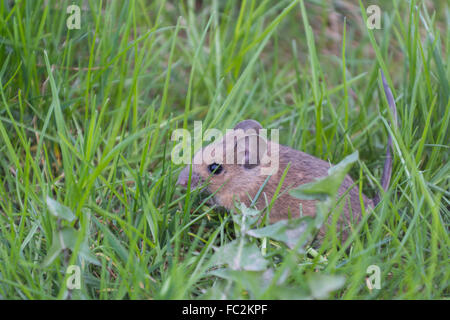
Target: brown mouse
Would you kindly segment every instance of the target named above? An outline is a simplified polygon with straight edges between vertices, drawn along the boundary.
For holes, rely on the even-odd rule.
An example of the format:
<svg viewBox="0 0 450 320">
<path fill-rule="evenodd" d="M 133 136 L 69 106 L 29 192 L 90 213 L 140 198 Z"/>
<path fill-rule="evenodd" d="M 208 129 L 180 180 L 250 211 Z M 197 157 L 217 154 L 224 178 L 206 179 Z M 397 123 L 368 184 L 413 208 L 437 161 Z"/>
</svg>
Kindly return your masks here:
<svg viewBox="0 0 450 320">
<path fill-rule="evenodd" d="M 255 204 L 257 209 L 262 210 L 270 203 L 286 167 L 290 162 L 290 167 L 269 215 L 271 223 L 289 218 L 289 212 L 292 217 L 298 217 L 300 205 L 304 216 L 315 216 L 316 206 L 315 200 L 302 200 L 292 197 L 287 191 L 300 185 L 311 182 L 328 175 L 329 163 L 313 156 L 269 140 L 259 140 L 262 127 L 256 120 L 244 120 L 236 125 L 233 131 L 241 129 L 246 132 L 242 139 L 236 138 L 232 132 L 226 134 L 223 139 L 202 149 L 194 155 L 190 183 L 192 189 L 207 181 L 206 189 L 210 194 L 215 193 L 213 199 L 214 203 L 229 210 L 233 209 L 236 200 L 243 202 L 248 208 L 268 176 L 261 174 L 261 169 L 271 165 L 263 160 L 261 149 L 270 155 L 276 150 L 279 156 L 278 170 L 271 176 Z M 361 209 L 359 191 L 351 177 L 347 175 L 340 187 L 338 193 L 339 197 L 348 191 L 344 197 L 345 201 L 341 217 L 338 221 L 338 231 L 343 231 L 342 236 L 345 240 L 349 234 L 345 230 L 351 221 L 357 222 L 361 216 Z M 385 164 L 381 184 L 386 191 L 390 181 L 392 165 L 392 159 L 390 151 L 392 140 L 389 136 Z M 177 184 L 184 187 L 188 186 L 191 165 L 187 165 L 180 173 Z M 390 108 L 396 119 L 395 104 L 391 92 L 382 73 L 383 84 Z M 372 200 L 362 194 L 365 209 L 372 208 L 379 202 L 379 194 Z M 211 158 L 198 161 L 199 155 L 205 152 L 205 148 L 210 148 Z M 258 140 L 255 148 L 250 145 L 248 136 L 256 136 Z M 226 162 L 226 155 L 233 151 L 234 163 Z M 325 223 L 318 235 L 319 239 L 323 237 L 326 231 Z M 241 159 L 236 158 L 240 148 L 242 155 Z M 215 151 L 223 149 L 223 153 L 217 155 Z M 264 148 L 259 147 L 264 144 Z"/>
</svg>

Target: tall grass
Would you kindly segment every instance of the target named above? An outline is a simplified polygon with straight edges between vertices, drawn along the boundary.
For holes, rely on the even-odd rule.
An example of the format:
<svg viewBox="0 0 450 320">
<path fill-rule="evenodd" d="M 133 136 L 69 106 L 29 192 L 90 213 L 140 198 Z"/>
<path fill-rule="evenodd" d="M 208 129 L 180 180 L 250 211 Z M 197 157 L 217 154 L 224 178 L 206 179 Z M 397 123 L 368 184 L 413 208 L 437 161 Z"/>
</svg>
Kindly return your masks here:
<svg viewBox="0 0 450 320">
<path fill-rule="evenodd" d="M 366 3 L 347 1 L 163 1 L 4 1 L 0 2 L 0 299 L 125 299 L 253 298 L 438 299 L 449 296 L 448 238 L 450 185 L 449 144 L 449 80 L 450 11 L 445 1 L 377 1 L 382 10 L 382 30 L 366 29 Z M 171 162 L 171 132 L 177 128 L 193 129 L 193 120 L 203 120 L 203 129 L 215 127 L 223 130 L 248 117 L 260 121 L 265 128 L 280 128 L 280 142 L 334 163 L 358 150 L 360 158 L 350 173 L 363 191 L 372 197 L 378 190 L 388 133 L 393 137 L 394 166 L 391 185 L 374 212 L 356 227 L 350 240 L 342 244 L 332 231 L 319 247 L 307 253 L 290 249 L 279 240 L 249 238 L 231 214 L 205 204 L 201 196 L 174 187 L 180 167 Z M 232 240 L 251 244 L 264 260 L 262 269 L 216 271 L 217 253 L 232 249 Z M 384 71 L 397 102 L 399 125 L 393 126 L 378 70 Z M 73 3 L 81 5 L 81 30 L 68 30 L 66 7 Z M 376 264 L 381 269 L 381 289 L 367 289 L 367 267 Z M 67 289 L 68 265 L 81 266 L 81 289 Z M 265 285 L 257 285 L 262 273 L 273 281 Z M 242 217 L 252 216 L 252 212 L 242 208 Z"/>
</svg>

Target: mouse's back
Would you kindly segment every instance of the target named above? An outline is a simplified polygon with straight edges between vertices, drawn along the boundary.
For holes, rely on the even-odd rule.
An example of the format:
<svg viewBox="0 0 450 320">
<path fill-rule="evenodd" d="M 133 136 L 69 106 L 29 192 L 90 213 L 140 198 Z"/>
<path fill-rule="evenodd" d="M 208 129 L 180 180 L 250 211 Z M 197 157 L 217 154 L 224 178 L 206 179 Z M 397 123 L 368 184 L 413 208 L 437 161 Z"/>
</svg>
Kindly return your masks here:
<svg viewBox="0 0 450 320">
<path fill-rule="evenodd" d="M 275 201 L 270 214 L 270 221 L 273 222 L 289 218 L 289 211 L 292 217 L 297 217 L 301 214 L 305 216 L 315 216 L 316 212 L 316 200 L 301 200 L 290 195 L 288 191 L 301 185 L 312 182 L 328 175 L 328 170 L 331 166 L 329 163 L 306 153 L 291 148 L 286 146 L 279 145 L 280 156 L 279 169 L 276 175 L 272 176 L 268 183 L 268 194 L 273 195 L 277 187 L 283 173 L 289 163 L 291 164 L 280 191 L 280 195 Z M 342 229 L 351 222 L 355 222 L 359 221 L 361 214 L 361 202 L 358 187 L 349 175 L 346 175 L 338 191 L 338 199 L 341 198 L 336 207 L 330 215 L 328 221 L 331 223 L 333 213 L 342 215 L 338 221 L 338 230 Z M 365 207 L 373 207 L 372 201 L 362 193 L 361 198 L 364 203 Z M 264 205 L 265 200 L 260 198 L 257 203 L 258 208 Z M 323 236 L 326 228 L 324 225 L 319 235 Z M 346 238 L 347 234 L 346 232 L 343 237 Z"/>
</svg>

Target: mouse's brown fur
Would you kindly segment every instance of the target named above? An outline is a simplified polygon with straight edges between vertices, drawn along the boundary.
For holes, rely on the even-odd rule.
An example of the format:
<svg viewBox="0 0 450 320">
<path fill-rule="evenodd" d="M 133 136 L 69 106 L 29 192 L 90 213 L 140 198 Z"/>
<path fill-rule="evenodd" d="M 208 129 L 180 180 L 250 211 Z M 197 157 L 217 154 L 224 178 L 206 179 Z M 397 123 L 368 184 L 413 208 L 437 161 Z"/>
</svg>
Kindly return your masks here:
<svg viewBox="0 0 450 320">
<path fill-rule="evenodd" d="M 314 200 L 300 200 L 289 195 L 288 190 L 313 181 L 318 178 L 327 176 L 330 164 L 306 153 L 269 141 L 268 152 L 277 146 L 279 150 L 279 168 L 269 179 L 255 204 L 257 209 L 262 210 L 271 202 L 286 167 L 290 162 L 290 166 L 279 193 L 270 212 L 270 222 L 276 222 L 280 220 L 287 219 L 290 211 L 292 217 L 299 217 L 300 207 L 304 216 L 315 216 L 316 204 Z M 241 164 L 225 164 L 225 153 L 221 162 L 222 170 L 219 174 L 211 174 L 208 168 L 210 163 L 192 164 L 191 189 L 208 180 L 206 188 L 209 193 L 215 193 L 213 200 L 217 204 L 229 210 L 233 208 L 236 200 L 244 203 L 249 206 L 266 179 L 267 175 L 261 175 L 259 165 L 248 168 Z M 343 213 L 344 217 L 339 220 L 339 230 L 352 220 L 352 216 L 358 218 L 361 211 L 359 193 L 357 186 L 353 186 L 346 198 L 350 200 L 350 205 L 343 205 Z M 260 124 L 253 120 L 244 120 L 234 128 L 251 129 L 257 129 L 261 128 Z M 180 174 L 177 184 L 186 187 L 188 183 L 190 166 L 186 166 Z M 347 175 L 338 192 L 341 197 L 353 184 L 352 179 Z M 372 201 L 363 195 L 362 198 L 366 207 L 373 206 Z M 201 149 L 193 158 L 197 157 L 205 149 Z M 326 228 L 322 228 L 319 236 L 323 235 Z M 226 137 L 220 143 L 226 142 Z"/>
<path fill-rule="evenodd" d="M 271 176 L 255 204 L 258 210 L 262 210 L 271 202 L 286 167 L 290 162 L 290 167 L 281 188 L 279 195 L 276 199 L 270 213 L 270 223 L 289 218 L 289 212 L 292 217 L 299 217 L 300 207 L 304 216 L 315 216 L 316 205 L 314 200 L 302 200 L 292 197 L 287 191 L 300 185 L 311 182 L 327 175 L 330 164 L 313 156 L 286 146 L 280 145 L 268 140 L 267 148 L 269 156 L 278 146 L 279 150 L 279 169 Z M 192 164 L 191 183 L 191 189 L 208 180 L 206 188 L 210 193 L 215 193 L 214 202 L 219 205 L 229 210 L 233 208 L 237 199 L 249 206 L 268 176 L 259 174 L 261 167 L 267 165 L 262 163 L 258 157 L 257 165 L 248 165 L 248 158 L 245 158 L 247 162 L 240 164 L 236 162 L 229 164 L 225 163 L 225 153 L 236 150 L 236 141 L 226 135 L 223 140 L 215 143 L 223 149 L 223 157 L 215 162 L 221 165 L 221 171 L 216 174 L 211 173 L 209 162 L 200 161 L 201 164 Z M 366 209 L 374 207 L 378 201 L 378 197 L 372 200 L 364 195 L 360 198 L 359 189 L 348 174 L 339 189 L 338 194 L 339 198 L 347 192 L 341 199 L 343 207 L 342 213 L 338 221 L 338 231 L 343 231 L 350 223 L 359 221 L 361 214 L 361 200 Z M 386 189 L 389 183 L 392 164 L 392 159 L 390 155 L 391 139 L 389 139 L 388 152 L 383 175 L 382 186 Z M 235 129 L 249 130 L 258 133 L 262 126 L 255 120 L 244 120 L 236 125 Z M 180 172 L 177 184 L 187 187 L 189 181 L 190 171 L 190 164 Z M 382 75 L 389 104 L 395 116 L 395 105 L 390 91 Z M 325 224 L 320 230 L 319 238 L 323 237 L 326 230 Z M 193 158 L 196 160 L 205 149 L 201 149 Z M 249 151 L 248 142 L 245 147 L 246 155 Z M 349 233 L 344 231 L 342 234 L 345 239 Z M 234 148 L 229 148 L 229 141 Z"/>
</svg>

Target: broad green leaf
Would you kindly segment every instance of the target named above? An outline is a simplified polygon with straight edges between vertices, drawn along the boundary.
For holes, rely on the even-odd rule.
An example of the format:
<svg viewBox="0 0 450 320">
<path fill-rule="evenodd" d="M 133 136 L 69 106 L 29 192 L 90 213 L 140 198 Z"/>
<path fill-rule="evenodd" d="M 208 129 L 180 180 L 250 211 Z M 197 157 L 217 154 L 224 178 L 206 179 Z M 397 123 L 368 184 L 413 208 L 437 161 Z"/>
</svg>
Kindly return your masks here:
<svg viewBox="0 0 450 320">
<path fill-rule="evenodd" d="M 213 284 L 213 286 L 208 288 L 199 298 L 201 300 L 219 300 L 230 299 L 230 297 L 226 294 L 228 293 L 225 287 L 226 285 L 224 281 L 218 281 Z"/>
<path fill-rule="evenodd" d="M 248 243 L 244 239 L 240 240 L 235 240 L 219 248 L 214 255 L 213 259 L 216 265 L 227 265 L 233 270 L 239 270 L 258 271 L 265 270 L 268 263 L 261 254 L 261 250 L 254 244 Z"/>
<path fill-rule="evenodd" d="M 70 227 L 63 227 L 62 229 L 54 233 L 53 238 L 53 242 L 48 254 L 44 260 L 43 265 L 46 266 L 50 265 L 62 251 L 64 249 L 69 249 L 73 251 L 75 247 L 79 234 L 78 233 L 80 232 Z M 101 265 L 95 256 L 90 252 L 89 247 L 85 240 L 81 245 L 78 254 L 88 262 L 97 265 Z"/>
<path fill-rule="evenodd" d="M 251 226 L 254 225 L 260 218 L 260 211 L 255 209 L 246 207 L 245 203 L 240 203 L 240 213 L 232 215 L 233 222 L 240 227 L 240 232 L 244 235 Z"/>
<path fill-rule="evenodd" d="M 76 217 L 69 208 L 52 199 L 48 196 L 46 199 L 47 206 L 51 214 L 56 217 L 59 218 L 63 219 L 69 222 L 70 222 L 74 221 Z"/>
<path fill-rule="evenodd" d="M 330 293 L 341 288 L 345 283 L 345 276 L 329 275 L 317 273 L 312 273 L 308 278 L 307 282 L 309 287 L 311 291 L 312 298 L 320 299 L 324 299 L 329 297 Z"/>
<path fill-rule="evenodd" d="M 301 185 L 295 189 L 290 190 L 289 193 L 294 197 L 305 200 L 314 200 L 325 201 L 336 195 L 340 186 L 351 167 L 358 159 L 358 151 L 345 158 L 339 163 L 328 170 L 328 176 L 318 179 L 315 181 Z"/>
<path fill-rule="evenodd" d="M 74 248 L 77 241 L 78 235 L 76 230 L 72 228 L 68 227 L 63 227 L 59 232 L 59 237 L 55 240 L 59 240 L 61 243 L 62 248 L 64 249 L 69 248 L 67 249 L 72 249 Z"/>
<path fill-rule="evenodd" d="M 303 288 L 296 286 L 282 285 L 284 286 L 280 286 L 272 287 L 270 292 L 270 296 L 274 297 L 274 299 L 285 300 L 308 300 L 312 299 L 311 295 L 308 292 L 308 291 Z"/>
<path fill-rule="evenodd" d="M 259 299 L 267 293 L 267 290 L 270 290 L 270 296 L 274 299 L 293 299 L 297 300 L 302 299 L 310 299 L 312 298 L 306 288 L 295 286 L 290 286 L 283 278 L 283 281 L 274 286 L 269 287 L 274 275 L 274 269 L 268 269 L 264 271 L 241 271 L 226 269 L 219 269 L 211 272 L 210 274 L 214 275 L 223 279 L 232 281 L 237 285 L 242 287 L 249 291 L 251 299 Z"/>
<path fill-rule="evenodd" d="M 62 246 L 69 249 L 73 251 L 75 247 L 77 240 L 79 236 L 79 231 L 69 227 L 64 227 L 60 232 L 62 236 L 59 238 L 63 241 Z M 81 245 L 78 254 L 88 262 L 92 263 L 96 265 L 101 265 L 95 256 L 90 252 L 88 244 L 86 238 Z"/>
<path fill-rule="evenodd" d="M 258 210 L 246 207 L 247 206 L 243 203 L 241 203 L 241 211 L 244 216 L 249 217 L 254 217 L 259 215 L 260 211 Z"/>
<path fill-rule="evenodd" d="M 76 235 L 73 233 L 76 231 L 68 227 L 66 227 L 61 230 L 57 231 L 53 233 L 53 240 L 52 245 L 43 262 L 43 266 L 46 267 L 50 265 L 58 256 L 64 249 L 68 248 L 72 248 L 76 242 Z"/>
<path fill-rule="evenodd" d="M 309 217 L 296 218 L 298 219 L 286 220 L 280 221 L 265 227 L 258 229 L 249 230 L 247 233 L 249 235 L 257 238 L 261 238 L 268 237 L 278 241 L 284 242 L 291 250 L 297 245 L 300 240 L 302 240 L 302 244 L 299 248 L 299 252 L 304 252 L 303 245 L 311 238 L 311 234 L 312 228 L 307 228 L 313 223 L 313 219 Z"/>
<path fill-rule="evenodd" d="M 80 256 L 86 260 L 89 263 L 99 266 L 101 266 L 101 264 L 94 254 L 91 253 L 89 247 L 86 242 L 82 244 L 82 245 L 79 252 Z"/>
<path fill-rule="evenodd" d="M 251 271 L 233 270 L 226 268 L 219 269 L 211 271 L 209 274 L 219 277 L 223 279 L 232 281 L 238 284 L 247 290 L 249 290 L 256 294 L 265 291 L 269 284 L 273 276 L 273 272 L 267 272 L 270 270 L 260 271 Z"/>
</svg>

